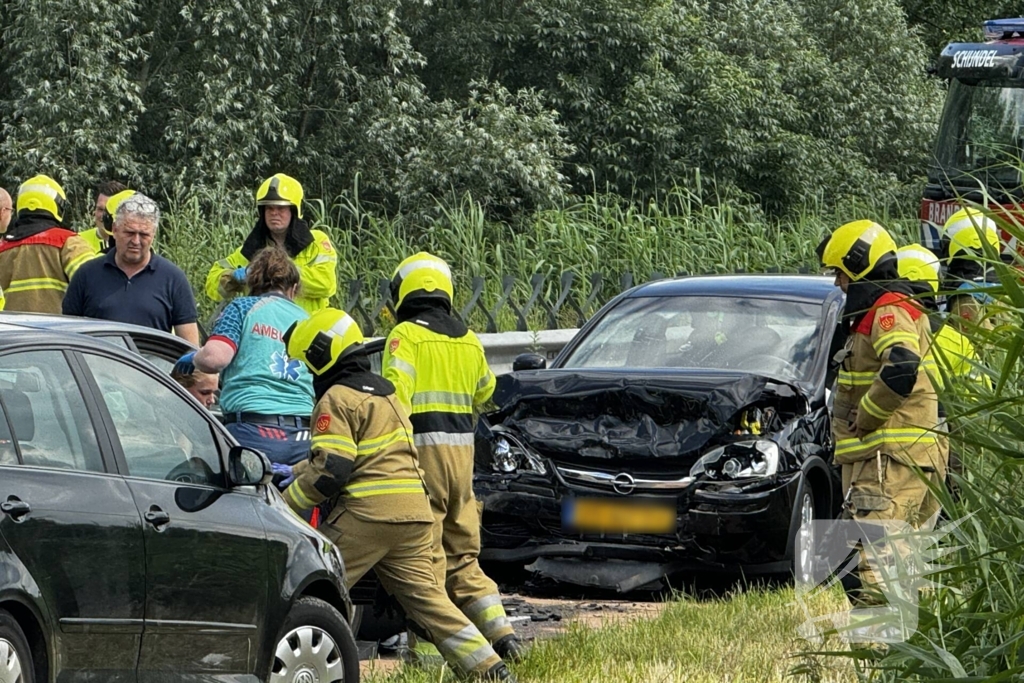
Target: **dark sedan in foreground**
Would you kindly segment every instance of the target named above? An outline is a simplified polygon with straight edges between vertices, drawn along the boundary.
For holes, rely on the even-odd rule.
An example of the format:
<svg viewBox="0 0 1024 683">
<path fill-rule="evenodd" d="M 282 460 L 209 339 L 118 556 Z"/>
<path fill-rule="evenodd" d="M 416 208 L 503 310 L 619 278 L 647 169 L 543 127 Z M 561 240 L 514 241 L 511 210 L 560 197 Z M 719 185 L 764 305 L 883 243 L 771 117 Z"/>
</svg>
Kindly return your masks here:
<svg viewBox="0 0 1024 683">
<path fill-rule="evenodd" d="M 843 297 L 830 279 L 814 276 L 748 276 L 693 277 L 644 284 L 619 296 L 600 311 L 546 369 L 540 356 L 519 358 L 515 372 L 500 377 L 494 400 L 499 409 L 489 414 L 477 446 L 475 490 L 484 507 L 482 560 L 528 564 L 532 572 L 560 581 L 627 591 L 656 588 L 666 576 L 683 572 L 782 573 L 808 566 L 810 519 L 834 517 L 841 502 L 829 425 L 830 352 Z"/>
<path fill-rule="evenodd" d="M 274 683 L 359 681 L 357 650 L 347 621 L 355 614 L 345 588 L 343 561 L 336 547 L 292 513 L 271 484 L 270 463 L 261 453 L 238 446 L 225 429 L 161 370 L 132 351 L 88 336 L 10 327 L 0 327 L 0 682 L 47 683 L 54 681 L 223 682 Z"/>
</svg>

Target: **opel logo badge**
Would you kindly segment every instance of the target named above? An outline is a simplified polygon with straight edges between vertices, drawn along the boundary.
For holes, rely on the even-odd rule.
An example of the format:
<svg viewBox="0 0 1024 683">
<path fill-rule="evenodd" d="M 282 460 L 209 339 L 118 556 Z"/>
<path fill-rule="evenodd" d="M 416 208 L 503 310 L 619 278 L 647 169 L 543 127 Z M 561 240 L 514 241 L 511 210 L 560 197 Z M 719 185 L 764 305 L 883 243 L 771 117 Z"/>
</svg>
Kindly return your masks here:
<svg viewBox="0 0 1024 683">
<path fill-rule="evenodd" d="M 635 488 L 635 481 L 632 475 L 624 472 L 616 475 L 612 481 L 612 487 L 615 492 L 624 495 L 629 495 Z"/>
</svg>

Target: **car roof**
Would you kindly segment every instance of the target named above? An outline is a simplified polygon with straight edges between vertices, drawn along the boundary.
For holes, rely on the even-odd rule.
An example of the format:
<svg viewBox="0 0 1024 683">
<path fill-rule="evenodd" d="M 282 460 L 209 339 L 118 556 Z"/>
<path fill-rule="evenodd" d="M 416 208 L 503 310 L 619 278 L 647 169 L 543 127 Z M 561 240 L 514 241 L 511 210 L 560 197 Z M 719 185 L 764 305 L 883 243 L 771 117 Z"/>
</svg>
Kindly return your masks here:
<svg viewBox="0 0 1024 683">
<path fill-rule="evenodd" d="M 776 274 L 744 274 L 740 275 L 710 275 L 681 277 L 655 281 L 637 286 L 625 294 L 625 298 L 649 297 L 702 296 L 785 299 L 821 303 L 835 298 L 841 293 L 833 278 L 818 275 Z"/>
<path fill-rule="evenodd" d="M 0 312 L 0 330 L 7 331 L 14 327 L 41 330 L 92 335 L 106 333 L 112 334 L 145 335 L 178 339 L 173 335 L 156 329 L 125 323 L 98 319 L 33 313 L 13 312 Z"/>
<path fill-rule="evenodd" d="M 68 348 L 101 349 L 119 354 L 126 354 L 130 357 L 135 357 L 134 353 L 102 339 L 68 331 L 56 331 L 0 325 L 0 351 L 10 348 L 26 346 L 40 346 Z"/>
</svg>

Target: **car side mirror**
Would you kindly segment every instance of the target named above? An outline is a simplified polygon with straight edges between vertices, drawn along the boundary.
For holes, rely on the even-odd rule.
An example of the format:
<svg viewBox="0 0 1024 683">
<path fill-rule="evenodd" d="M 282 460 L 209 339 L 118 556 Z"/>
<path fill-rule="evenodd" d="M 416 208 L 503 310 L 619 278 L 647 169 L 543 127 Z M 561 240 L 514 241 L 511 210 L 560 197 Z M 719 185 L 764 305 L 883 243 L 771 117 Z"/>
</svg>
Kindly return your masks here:
<svg viewBox="0 0 1024 683">
<path fill-rule="evenodd" d="M 533 353 L 526 353 L 518 356 L 514 359 L 512 367 L 513 371 L 546 369 L 547 364 L 546 359 L 541 355 Z"/>
<path fill-rule="evenodd" d="M 228 468 L 229 482 L 232 487 L 243 486 L 249 486 L 261 484 L 271 484 L 273 477 L 271 463 L 265 454 L 257 450 L 242 446 L 233 446 L 229 452 L 228 459 Z"/>
</svg>

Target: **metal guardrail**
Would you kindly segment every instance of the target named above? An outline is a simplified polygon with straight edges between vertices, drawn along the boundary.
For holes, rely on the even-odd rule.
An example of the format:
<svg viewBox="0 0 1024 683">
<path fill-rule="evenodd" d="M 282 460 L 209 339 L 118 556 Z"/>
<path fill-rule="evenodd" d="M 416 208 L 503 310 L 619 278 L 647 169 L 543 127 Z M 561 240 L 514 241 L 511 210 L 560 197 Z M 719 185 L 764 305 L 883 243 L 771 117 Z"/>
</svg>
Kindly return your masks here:
<svg viewBox="0 0 1024 683">
<path fill-rule="evenodd" d="M 606 283 L 615 282 L 614 278 L 599 272 L 591 274 L 586 280 L 586 290 L 573 293 L 580 281 L 575 273 L 567 270 L 558 276 L 556 287 L 549 288 L 548 276 L 541 273 L 532 274 L 528 283 L 530 294 L 520 305 L 513 295 L 518 281 L 514 275 L 505 275 L 501 280 L 499 297 L 489 306 L 483 301 L 487 280 L 480 276 L 473 277 L 470 283 L 470 298 L 454 314 L 466 323 L 474 312 L 483 316 L 486 323 L 480 331 L 486 333 L 499 333 L 498 319 L 507 308 L 516 322 L 514 331 L 525 332 L 529 330 L 528 318 L 538 307 L 543 313 L 543 329 L 555 330 L 569 321 L 579 327 L 608 300 L 601 295 L 607 290 Z M 374 291 L 370 290 L 371 284 L 365 277 L 348 281 L 344 309 L 359 322 L 367 337 L 382 333 L 381 316 L 385 312 L 394 320 L 395 310 L 390 291 L 390 281 L 385 278 L 378 278 Z M 616 294 L 625 291 L 637 284 L 632 273 L 625 272 L 618 277 Z M 647 281 L 666 279 L 666 274 L 656 271 L 651 273 Z M 691 275 L 686 271 L 679 271 L 676 276 Z M 778 268 L 769 268 L 767 272 L 779 272 Z M 799 272 L 806 273 L 808 269 L 802 268 Z M 746 272 L 741 269 L 735 273 Z"/>
<path fill-rule="evenodd" d="M 545 357 L 549 362 L 554 359 L 565 345 L 574 337 L 579 329 L 560 329 L 531 332 L 483 333 L 478 335 L 485 352 L 488 363 L 493 373 L 498 375 L 510 372 L 515 358 L 524 353 L 536 353 Z"/>
</svg>

